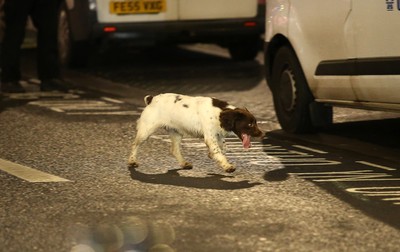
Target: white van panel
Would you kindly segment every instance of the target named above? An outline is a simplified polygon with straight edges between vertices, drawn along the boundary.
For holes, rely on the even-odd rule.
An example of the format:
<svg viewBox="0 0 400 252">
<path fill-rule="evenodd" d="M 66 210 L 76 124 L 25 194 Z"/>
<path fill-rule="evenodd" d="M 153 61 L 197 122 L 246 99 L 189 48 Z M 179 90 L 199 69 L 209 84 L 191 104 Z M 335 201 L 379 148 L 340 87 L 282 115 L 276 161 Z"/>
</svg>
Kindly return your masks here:
<svg viewBox="0 0 400 252">
<path fill-rule="evenodd" d="M 352 13 L 354 21 L 354 28 L 356 48 L 357 53 L 356 58 L 363 58 L 386 57 L 400 56 L 400 48 L 399 44 L 400 38 L 399 28 L 400 20 L 400 12 L 398 8 L 400 8 L 400 1 L 393 3 L 394 10 L 387 10 L 385 1 L 366 0 L 353 0 L 353 9 Z M 386 1 L 387 2 L 394 2 L 392 1 Z"/>
<path fill-rule="evenodd" d="M 181 20 L 210 19 L 238 18 L 254 17 L 257 13 L 257 0 L 179 0 L 179 15 Z"/>
<path fill-rule="evenodd" d="M 400 48 L 399 44 L 400 38 L 400 34 L 398 30 L 400 22 L 400 1 L 386 1 L 366 0 L 353 0 L 353 10 L 354 28 L 356 51 L 356 58 L 363 59 L 367 58 L 371 60 L 379 60 L 383 58 L 400 57 Z M 400 75 L 374 75 L 372 71 L 370 75 L 352 76 L 352 86 L 358 100 L 362 101 L 396 103 L 400 103 Z M 392 2 L 392 8 L 389 8 L 388 2 Z"/>
<path fill-rule="evenodd" d="M 385 103 L 400 103 L 400 75 L 393 75 L 387 76 L 383 75 L 381 76 L 354 76 L 352 80 L 353 88 L 357 96 L 357 101 L 363 101 Z"/>
<path fill-rule="evenodd" d="M 322 61 L 351 58 L 354 54 L 354 50 L 351 21 L 348 16 L 351 10 L 351 0 L 343 0 L 339 1 L 335 0 L 303 0 L 301 1 L 291 1 L 288 17 L 288 20 L 283 19 L 288 25 L 289 38 L 296 52 L 303 69 L 310 88 L 315 98 L 320 99 L 330 98 L 340 100 L 355 99 L 349 76 L 330 77 L 322 76 L 315 76 L 315 71 L 317 67 Z M 284 8 L 279 5 L 281 1 L 275 1 L 277 10 Z M 282 22 L 280 19 L 275 22 Z"/>
<path fill-rule="evenodd" d="M 166 4 L 166 11 L 161 13 L 153 14 L 131 14 L 119 15 L 110 13 L 110 4 L 111 0 L 97 0 L 97 15 L 99 23 L 103 23 L 136 22 L 142 22 L 161 21 L 178 20 L 178 6 L 179 0 L 165 0 Z"/>
</svg>

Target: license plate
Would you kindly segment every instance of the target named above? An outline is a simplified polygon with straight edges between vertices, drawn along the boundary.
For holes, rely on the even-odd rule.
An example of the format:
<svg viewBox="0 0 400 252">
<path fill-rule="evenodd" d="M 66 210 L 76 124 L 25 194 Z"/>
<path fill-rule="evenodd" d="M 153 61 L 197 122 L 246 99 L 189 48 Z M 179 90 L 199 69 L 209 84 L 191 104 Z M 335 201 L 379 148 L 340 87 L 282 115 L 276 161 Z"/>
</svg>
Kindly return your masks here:
<svg viewBox="0 0 400 252">
<path fill-rule="evenodd" d="M 119 1 L 110 1 L 109 8 L 111 14 L 123 15 L 126 14 L 152 14 L 156 13 L 165 12 L 166 10 L 166 0 L 121 0 Z"/>
</svg>

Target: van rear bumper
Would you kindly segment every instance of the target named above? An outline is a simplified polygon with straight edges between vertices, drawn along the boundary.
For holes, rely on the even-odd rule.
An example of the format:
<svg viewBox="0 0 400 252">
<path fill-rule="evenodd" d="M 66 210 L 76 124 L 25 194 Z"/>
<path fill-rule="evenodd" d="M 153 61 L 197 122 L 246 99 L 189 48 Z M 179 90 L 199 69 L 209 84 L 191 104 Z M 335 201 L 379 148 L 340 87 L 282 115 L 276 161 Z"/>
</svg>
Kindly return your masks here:
<svg viewBox="0 0 400 252">
<path fill-rule="evenodd" d="M 265 25 L 263 17 L 256 19 L 242 19 L 187 21 L 182 21 L 134 23 L 112 23 L 108 24 L 100 23 L 94 24 L 90 38 L 92 40 L 102 40 L 138 43 L 158 43 L 173 42 L 177 43 L 206 42 L 211 42 L 223 44 L 237 40 L 245 39 L 251 36 L 260 36 L 264 31 Z M 105 30 L 113 30 L 108 32 Z"/>
</svg>

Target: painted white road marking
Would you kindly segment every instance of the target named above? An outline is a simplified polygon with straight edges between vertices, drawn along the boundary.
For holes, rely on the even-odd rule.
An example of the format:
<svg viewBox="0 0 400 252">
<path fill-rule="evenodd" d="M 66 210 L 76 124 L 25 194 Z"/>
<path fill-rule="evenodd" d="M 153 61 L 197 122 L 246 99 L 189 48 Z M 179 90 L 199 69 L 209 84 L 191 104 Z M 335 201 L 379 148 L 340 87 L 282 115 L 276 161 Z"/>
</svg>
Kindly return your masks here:
<svg viewBox="0 0 400 252">
<path fill-rule="evenodd" d="M 50 108 L 51 110 L 59 113 L 63 113 L 64 111 L 64 110 L 57 108 Z"/>
<path fill-rule="evenodd" d="M 301 149 L 310 151 L 321 154 L 327 154 L 327 152 L 320 150 L 304 146 L 300 145 L 293 145 L 293 147 L 299 148 Z"/>
<path fill-rule="evenodd" d="M 52 92 L 27 92 L 25 93 L 14 93 L 8 94 L 9 99 L 20 100 L 27 100 L 25 99 L 31 100 L 43 98 L 51 98 L 70 99 L 76 99 L 80 96 L 72 93 Z"/>
<path fill-rule="evenodd" d="M 292 174 L 304 179 L 310 179 L 316 182 L 337 182 L 372 181 L 400 181 L 400 178 L 393 177 L 392 175 L 380 172 L 376 172 L 373 170 L 350 170 L 346 171 L 338 171 L 330 172 L 326 171 L 320 172 L 311 172 L 299 173 L 295 172 L 289 174 Z"/>
<path fill-rule="evenodd" d="M 338 165 L 342 162 L 333 160 L 329 160 L 323 157 L 315 157 L 312 153 L 290 150 L 278 145 L 267 144 L 263 143 L 252 143 L 253 147 L 243 152 L 243 146 L 236 137 L 227 137 L 225 142 L 226 146 L 226 156 L 230 158 L 239 159 L 250 164 L 260 166 L 274 165 L 295 166 L 317 166 Z M 181 144 L 185 147 L 190 147 L 203 150 L 207 150 L 207 148 L 202 140 L 197 138 L 184 138 Z M 168 135 L 154 135 L 150 138 L 159 139 L 166 142 L 171 142 Z M 323 151 L 312 149 L 315 153 L 317 151 L 321 152 Z M 306 147 L 307 151 L 310 148 Z"/>
<path fill-rule="evenodd" d="M 29 78 L 27 82 L 31 83 L 32 84 L 40 85 L 41 83 L 42 82 L 38 79 L 34 78 L 30 78 L 30 80 Z"/>
<path fill-rule="evenodd" d="M 382 201 L 389 201 L 393 204 L 396 205 L 400 205 L 400 186 L 392 187 L 387 187 L 384 186 L 380 187 L 369 187 L 353 188 L 349 188 L 345 190 L 351 193 L 357 193 L 361 194 L 365 196 L 373 197 L 375 196 L 379 197 L 383 197 Z"/>
<path fill-rule="evenodd" d="M 101 112 L 68 112 L 65 114 L 70 115 L 140 115 L 140 113 L 135 111 L 103 111 Z"/>
<path fill-rule="evenodd" d="M 397 169 L 393 168 L 392 168 L 376 164 L 364 161 L 356 161 L 356 163 L 358 163 L 373 167 L 389 171 L 394 171 Z"/>
<path fill-rule="evenodd" d="M 80 100 L 76 99 L 70 100 L 66 99 L 60 100 L 45 100 L 33 101 L 28 104 L 47 108 L 53 111 L 61 113 L 65 113 L 68 115 L 140 115 L 140 112 L 132 110 L 122 110 L 123 108 L 117 105 L 125 102 L 106 97 L 102 97 L 102 100 L 86 100 L 82 99 Z"/>
<path fill-rule="evenodd" d="M 0 159 L 0 170 L 1 170 L 12 175 L 29 182 L 69 182 L 71 181 L 54 175 L 37 170 L 32 168 L 15 163 L 6 160 Z"/>
<path fill-rule="evenodd" d="M 270 164 L 281 164 L 285 166 L 285 167 L 292 166 L 320 166 L 335 165 L 339 165 L 342 163 L 338 161 L 330 160 L 323 158 L 304 158 L 300 159 L 284 158 L 286 157 L 281 158 L 277 157 L 277 159 L 269 160 L 268 159 L 264 160 L 251 160 L 250 163 L 254 165 L 262 166 L 266 166 Z M 292 173 L 296 175 L 298 174 L 296 173 Z"/>
<path fill-rule="evenodd" d="M 101 97 L 101 99 L 102 99 L 109 102 L 120 104 L 124 103 L 124 102 L 119 100 L 107 97 Z"/>
</svg>

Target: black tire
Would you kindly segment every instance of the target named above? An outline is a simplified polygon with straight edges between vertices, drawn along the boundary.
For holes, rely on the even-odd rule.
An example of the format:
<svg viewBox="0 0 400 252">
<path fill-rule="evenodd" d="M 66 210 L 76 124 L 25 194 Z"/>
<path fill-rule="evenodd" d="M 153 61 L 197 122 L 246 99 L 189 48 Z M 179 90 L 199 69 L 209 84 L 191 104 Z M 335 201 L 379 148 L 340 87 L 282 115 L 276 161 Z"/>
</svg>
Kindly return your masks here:
<svg viewBox="0 0 400 252">
<path fill-rule="evenodd" d="M 228 48 L 231 58 L 238 61 L 245 61 L 254 60 L 258 53 L 260 49 L 260 39 L 257 35 L 257 37 L 252 37 L 245 39 L 232 42 L 228 45 Z"/>
<path fill-rule="evenodd" d="M 86 41 L 74 41 L 71 32 L 70 25 L 68 19 L 68 14 L 66 4 L 62 3 L 59 12 L 58 37 L 58 47 L 60 64 L 65 67 L 73 67 L 71 68 L 83 67 L 87 65 L 88 60 L 90 53 L 89 43 Z"/>
<path fill-rule="evenodd" d="M 272 69 L 271 84 L 275 109 L 278 120 L 282 128 L 286 131 L 292 133 L 306 133 L 316 131 L 319 126 L 325 125 L 331 123 L 332 119 L 332 108 L 321 105 L 314 102 L 314 98 L 310 90 L 302 69 L 295 53 L 291 47 L 284 46 L 279 48 L 275 56 Z M 310 109 L 317 107 L 321 109 Z"/>
</svg>

